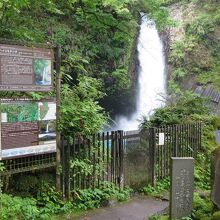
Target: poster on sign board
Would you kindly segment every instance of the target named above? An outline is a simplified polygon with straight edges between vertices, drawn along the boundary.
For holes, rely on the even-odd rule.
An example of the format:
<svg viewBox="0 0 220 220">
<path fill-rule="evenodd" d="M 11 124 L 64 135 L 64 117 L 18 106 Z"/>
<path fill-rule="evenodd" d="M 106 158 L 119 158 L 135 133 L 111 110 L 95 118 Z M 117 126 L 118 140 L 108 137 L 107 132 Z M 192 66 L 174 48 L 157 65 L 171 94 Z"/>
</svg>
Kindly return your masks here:
<svg viewBox="0 0 220 220">
<path fill-rule="evenodd" d="M 0 91 L 51 91 L 53 88 L 53 64 L 54 54 L 52 49 L 46 48 L 39 48 L 23 46 L 14 45 L 0 44 Z"/>
</svg>

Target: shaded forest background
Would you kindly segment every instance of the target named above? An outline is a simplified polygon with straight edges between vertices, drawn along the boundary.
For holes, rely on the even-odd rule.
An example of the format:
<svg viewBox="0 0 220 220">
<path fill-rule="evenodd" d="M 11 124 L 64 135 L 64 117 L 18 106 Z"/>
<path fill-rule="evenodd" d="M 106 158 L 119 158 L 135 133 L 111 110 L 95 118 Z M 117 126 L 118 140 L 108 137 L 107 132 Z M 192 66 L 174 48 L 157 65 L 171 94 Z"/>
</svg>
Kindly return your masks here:
<svg viewBox="0 0 220 220">
<path fill-rule="evenodd" d="M 165 101 L 172 104 L 177 103 L 180 96 L 188 97 L 184 94 L 186 90 L 193 91 L 197 85 L 207 86 L 211 84 L 218 92 L 220 88 L 220 78 L 219 74 L 220 68 L 219 56 L 220 44 L 220 8 L 218 0 L 205 0 L 201 1 L 175 0 L 124 0 L 120 1 L 110 0 L 70 0 L 66 1 L 46 0 L 2 0 L 0 4 L 0 38 L 10 40 L 47 44 L 52 46 L 61 45 L 62 49 L 62 111 L 63 117 L 59 128 L 68 132 L 69 128 L 74 132 L 87 134 L 97 132 L 108 119 L 108 114 L 112 116 L 123 113 L 130 114 L 135 110 L 135 99 L 138 62 L 136 58 L 136 47 L 138 32 L 138 25 L 140 18 L 139 12 L 143 11 L 156 21 L 158 29 L 165 38 L 166 54 L 169 63 L 168 84 L 168 90 L 172 97 Z M 31 93 L 26 95 L 39 99 L 46 94 Z M 10 96 L 15 94 L 3 93 L 0 96 Z M 175 120 L 169 123 L 178 123 L 182 120 Z M 70 127 L 65 130 L 66 123 Z"/>
</svg>

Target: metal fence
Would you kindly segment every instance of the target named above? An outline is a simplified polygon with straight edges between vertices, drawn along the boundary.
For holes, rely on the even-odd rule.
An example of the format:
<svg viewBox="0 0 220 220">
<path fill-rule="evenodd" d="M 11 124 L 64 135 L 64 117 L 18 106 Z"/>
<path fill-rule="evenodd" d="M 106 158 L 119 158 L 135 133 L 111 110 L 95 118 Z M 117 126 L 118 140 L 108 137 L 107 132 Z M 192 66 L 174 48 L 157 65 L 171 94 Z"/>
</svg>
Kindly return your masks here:
<svg viewBox="0 0 220 220">
<path fill-rule="evenodd" d="M 72 190 L 99 187 L 103 181 L 108 181 L 112 182 L 120 187 L 124 186 L 123 185 L 123 176 L 124 170 L 123 166 L 124 152 L 123 131 L 114 131 L 110 132 L 94 135 L 90 138 L 86 138 L 81 136 L 75 137 L 73 143 L 67 142 L 63 139 L 61 140 L 62 146 L 62 181 L 63 193 L 69 197 Z"/>
<path fill-rule="evenodd" d="M 14 158 L 1 160 L 0 162 L 2 162 L 5 169 L 4 170 L 2 174 L 3 175 L 9 175 L 19 173 L 36 170 L 39 170 L 56 166 L 56 153 L 54 152 L 55 153 L 50 153 L 34 155 L 30 155 L 21 157 Z"/>
<path fill-rule="evenodd" d="M 63 191 L 65 195 L 70 195 L 71 190 L 78 189 L 92 188 L 99 187 L 103 181 L 110 181 L 121 187 L 125 184 L 137 189 L 149 183 L 154 185 L 156 181 L 164 178 L 170 176 L 170 167 L 171 157 L 192 157 L 196 158 L 197 153 L 201 147 L 201 123 L 196 123 L 192 124 L 187 124 L 175 125 L 158 128 L 153 128 L 145 129 L 140 132 L 136 131 L 122 132 L 124 131 L 115 131 L 94 135 L 89 138 L 79 137 L 75 137 L 72 144 L 62 140 L 62 173 Z"/>
</svg>

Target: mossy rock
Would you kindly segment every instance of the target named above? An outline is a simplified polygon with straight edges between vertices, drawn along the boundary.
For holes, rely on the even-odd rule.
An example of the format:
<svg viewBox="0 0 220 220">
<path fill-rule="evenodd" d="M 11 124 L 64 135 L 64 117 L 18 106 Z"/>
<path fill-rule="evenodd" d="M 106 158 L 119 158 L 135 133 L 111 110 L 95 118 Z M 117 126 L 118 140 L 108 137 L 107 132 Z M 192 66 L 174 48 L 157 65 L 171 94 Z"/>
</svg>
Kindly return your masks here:
<svg viewBox="0 0 220 220">
<path fill-rule="evenodd" d="M 220 220 L 220 211 L 218 211 L 214 213 L 211 219 L 214 220 Z"/>
</svg>

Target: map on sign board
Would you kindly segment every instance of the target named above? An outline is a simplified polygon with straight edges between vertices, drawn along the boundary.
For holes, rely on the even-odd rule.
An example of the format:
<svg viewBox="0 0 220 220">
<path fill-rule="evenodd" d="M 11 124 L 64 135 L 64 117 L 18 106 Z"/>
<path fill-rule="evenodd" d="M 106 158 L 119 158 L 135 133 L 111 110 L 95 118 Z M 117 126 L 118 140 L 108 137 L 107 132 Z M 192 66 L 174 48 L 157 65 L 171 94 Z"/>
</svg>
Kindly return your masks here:
<svg viewBox="0 0 220 220">
<path fill-rule="evenodd" d="M 52 69 L 52 65 L 54 57 L 53 50 L 44 48 L 35 48 L 22 46 L 12 45 L 0 44 L 0 91 L 46 91 L 51 91 L 53 88 L 52 76 L 53 74 Z"/>
<path fill-rule="evenodd" d="M 36 102 L 34 101 L 16 101 L 8 100 L 6 101 L 1 101 L 1 146 L 0 148 L 1 158 L 9 158 L 27 155 L 40 153 L 55 152 L 56 148 L 56 103 L 49 101 Z"/>
</svg>

